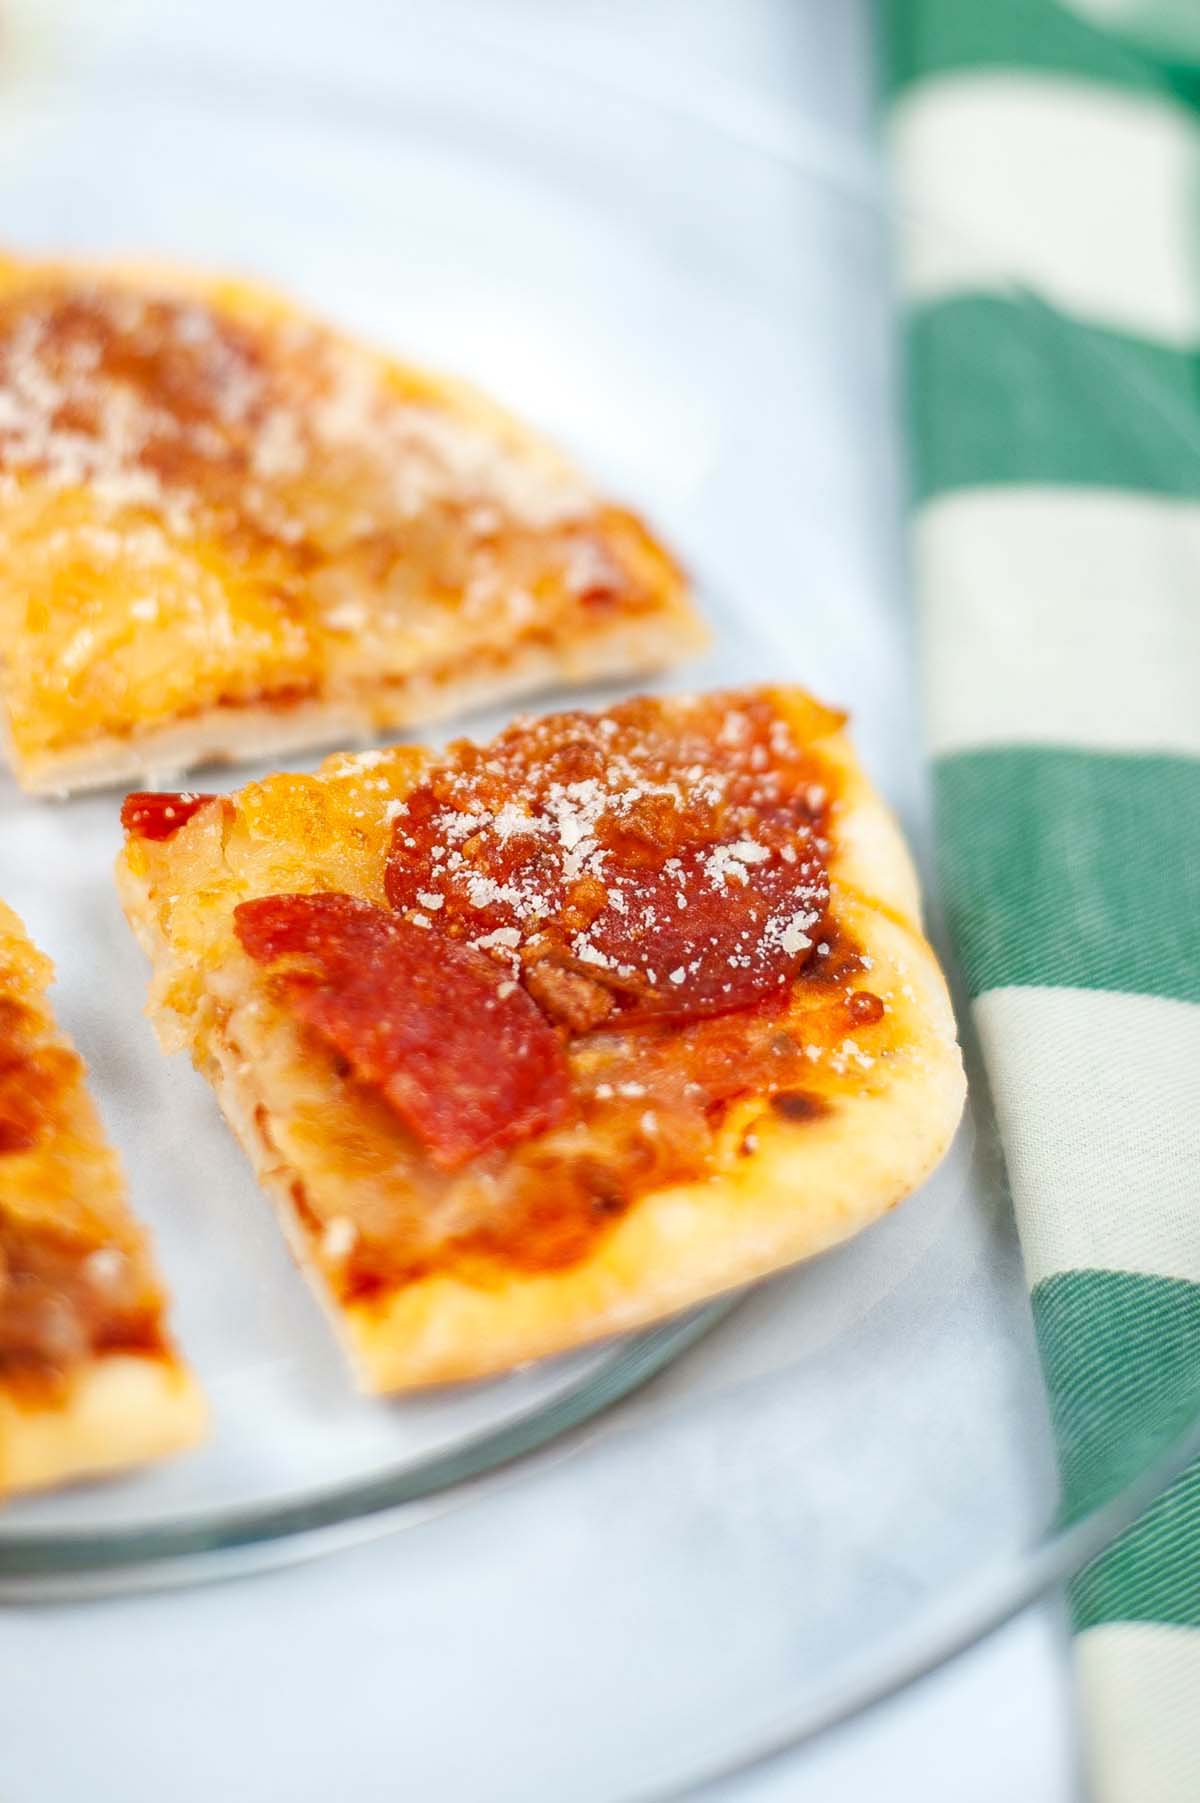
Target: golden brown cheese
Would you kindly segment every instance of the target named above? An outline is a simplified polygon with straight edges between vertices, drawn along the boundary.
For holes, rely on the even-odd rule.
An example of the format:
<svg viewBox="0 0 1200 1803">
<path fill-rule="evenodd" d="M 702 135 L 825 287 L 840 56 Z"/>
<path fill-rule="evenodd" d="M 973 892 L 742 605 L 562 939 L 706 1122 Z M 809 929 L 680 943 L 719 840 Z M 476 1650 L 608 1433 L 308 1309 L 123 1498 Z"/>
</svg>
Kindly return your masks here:
<svg viewBox="0 0 1200 1803">
<path fill-rule="evenodd" d="M 251 750 L 260 741 L 301 743 L 433 716 L 471 698 L 562 677 L 650 667 L 696 646 L 701 636 L 676 565 L 636 517 L 599 499 L 560 456 L 468 389 L 384 359 L 264 293 L 238 283 L 0 262 L 0 692 L 17 772 L 32 787 L 62 786 Z"/>
</svg>

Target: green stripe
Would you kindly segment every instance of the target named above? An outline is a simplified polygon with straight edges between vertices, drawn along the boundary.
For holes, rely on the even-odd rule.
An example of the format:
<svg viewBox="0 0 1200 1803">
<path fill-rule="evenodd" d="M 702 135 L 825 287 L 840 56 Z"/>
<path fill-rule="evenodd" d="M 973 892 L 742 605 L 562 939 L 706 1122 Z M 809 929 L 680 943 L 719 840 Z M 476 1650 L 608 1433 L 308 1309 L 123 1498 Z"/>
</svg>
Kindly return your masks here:
<svg viewBox="0 0 1200 1803">
<path fill-rule="evenodd" d="M 1154 756 L 1122 756 L 1033 747 L 970 752 L 942 759 L 935 767 L 935 800 L 943 894 L 948 922 L 972 995 L 1007 985 L 1067 985 L 1200 1001 L 1200 760 Z"/>
<path fill-rule="evenodd" d="M 1200 763 L 1166 757 L 1123 757 L 1036 747 L 964 754 L 942 761 L 935 774 L 943 882 L 949 920 L 972 994 L 1008 984 L 1090 987 L 1200 1001 Z M 996 485 L 1087 486 L 1191 499 L 1200 498 L 1200 357 L 1075 322 L 1015 292 L 960 296 L 919 308 L 908 323 L 908 390 L 915 498 Z M 1065 1515 L 1082 1517 L 1139 1475 L 1200 1416 L 1200 1285 L 1124 1272 L 1074 1270 L 1037 1285 L 1033 1304 L 1062 1462 Z M 884 0 L 882 35 L 891 98 L 926 80 L 992 72 L 1162 96 L 1200 108 L 1200 68 L 1143 55 L 1049 0 L 974 5 L 968 0 Z M 1143 1620 L 1200 1627 L 1200 1467 L 1197 1463 L 1121 1540 L 1082 1574 L 1071 1591 L 1077 1626 Z M 1136 655 L 1136 597 L 1130 597 L 1130 655 Z"/>
<path fill-rule="evenodd" d="M 1074 1270 L 1046 1278 L 1034 1288 L 1031 1300 L 1060 1455 L 1066 1519 L 1080 1518 L 1110 1498 L 1155 1462 L 1200 1416 L 1200 1284 L 1124 1271 Z"/>
<path fill-rule="evenodd" d="M 1182 59 L 1146 55 L 1084 21 L 1051 0 L 887 0 L 881 10 L 881 72 L 885 91 L 891 98 L 918 81 L 963 70 L 1016 69 L 1076 77 L 1139 93 L 1166 93 L 1191 106 L 1200 105 L 1200 77 L 1194 65 Z"/>
<path fill-rule="evenodd" d="M 1079 1575 L 1069 1590 L 1072 1614 L 1077 1630 L 1109 1622 L 1142 1621 L 1200 1628 L 1200 1466 L 1197 1462 L 1182 1476 L 1115 1545 Z"/>
<path fill-rule="evenodd" d="M 1162 1457 L 1200 1419 L 1200 1286 L 1188 1282 L 1121 1271 L 1077 1270 L 1047 1278 L 1033 1291 L 1032 1306 L 1049 1393 L 1063 1479 L 1063 1514 L 1069 1520 L 1081 1518 L 1110 1499 Z M 1200 1466 L 1192 1466 L 1112 1548 L 1080 1574 L 1071 1591 L 1072 1613 L 1079 1629 L 1105 1622 L 1142 1620 L 1200 1627 Z"/>
<path fill-rule="evenodd" d="M 919 502 L 944 492 L 1003 483 L 1118 487 L 1172 497 L 1200 497 L 1200 356 L 1071 320 L 1032 299 L 967 294 L 917 309 L 907 323 L 907 390 L 914 498 Z"/>
</svg>

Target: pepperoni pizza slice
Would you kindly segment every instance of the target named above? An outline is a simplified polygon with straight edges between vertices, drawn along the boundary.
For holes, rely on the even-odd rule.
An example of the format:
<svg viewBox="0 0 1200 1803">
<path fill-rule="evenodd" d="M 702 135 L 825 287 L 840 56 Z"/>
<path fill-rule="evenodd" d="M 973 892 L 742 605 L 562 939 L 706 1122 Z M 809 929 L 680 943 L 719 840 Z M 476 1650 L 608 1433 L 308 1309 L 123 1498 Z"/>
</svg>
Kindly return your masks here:
<svg viewBox="0 0 1200 1803">
<path fill-rule="evenodd" d="M 858 766 L 838 715 L 793 688 L 628 701 L 607 711 L 520 719 L 485 746 L 461 740 L 439 754 L 416 748 L 333 757 L 314 775 L 278 775 L 229 797 L 142 794 L 128 798 L 118 877 L 127 913 L 156 967 L 151 1010 L 166 1046 L 186 1045 L 207 1077 L 342 1331 L 363 1383 L 379 1391 L 476 1376 L 650 1321 L 830 1246 L 866 1225 L 910 1191 L 941 1157 L 959 1118 L 965 1085 L 945 983 L 920 929 L 917 883 L 897 829 Z"/>
<path fill-rule="evenodd" d="M 637 516 L 602 499 L 562 456 L 475 391 L 367 350 L 274 295 L 240 282 L 158 271 L 0 261 L 0 717 L 17 777 L 29 790 L 61 791 L 395 728 L 549 683 L 659 668 L 704 642 L 678 567 Z"/>
<path fill-rule="evenodd" d="M 205 1410 L 198 1388 L 165 1337 L 163 1292 L 145 1242 L 127 1210 L 120 1171 L 85 1090 L 82 1061 L 52 1020 L 45 994 L 51 975 L 50 961 L 33 948 L 12 912 L 0 903 L 0 1494 L 88 1476 L 173 1452 L 199 1437 Z"/>
</svg>

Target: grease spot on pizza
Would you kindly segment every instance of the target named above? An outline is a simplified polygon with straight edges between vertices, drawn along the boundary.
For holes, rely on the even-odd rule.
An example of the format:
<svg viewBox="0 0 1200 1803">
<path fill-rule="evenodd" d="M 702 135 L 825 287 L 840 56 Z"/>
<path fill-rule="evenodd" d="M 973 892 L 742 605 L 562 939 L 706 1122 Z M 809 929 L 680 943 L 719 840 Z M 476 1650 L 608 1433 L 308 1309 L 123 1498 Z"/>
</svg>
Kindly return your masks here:
<svg viewBox="0 0 1200 1803">
<path fill-rule="evenodd" d="M 860 1026 L 874 1025 L 884 1018 L 885 1006 L 880 997 L 867 990 L 856 990 L 847 999 L 847 1010 L 854 1022 Z"/>
</svg>

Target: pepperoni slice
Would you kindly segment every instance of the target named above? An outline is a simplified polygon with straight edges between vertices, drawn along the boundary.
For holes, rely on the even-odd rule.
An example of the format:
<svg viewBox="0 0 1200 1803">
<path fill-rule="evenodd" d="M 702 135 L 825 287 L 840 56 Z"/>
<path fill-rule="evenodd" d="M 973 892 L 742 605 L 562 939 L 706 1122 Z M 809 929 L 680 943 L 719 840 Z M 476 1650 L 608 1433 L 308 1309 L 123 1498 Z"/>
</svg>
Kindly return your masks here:
<svg viewBox="0 0 1200 1803">
<path fill-rule="evenodd" d="M 763 691 L 746 695 L 630 702 L 598 715 L 571 713 L 521 723 L 488 746 L 453 745 L 445 761 L 411 794 L 397 817 L 386 873 L 387 898 L 407 917 L 486 951 L 520 975 L 544 1011 L 576 1035 L 644 1016 L 680 1020 L 749 1007 L 780 993 L 804 966 L 829 899 L 824 833 L 827 797 L 822 768 Z"/>
<path fill-rule="evenodd" d="M 563 1118 L 569 1101 L 569 1074 L 562 1042 L 529 997 L 486 953 L 441 938 L 370 903 L 339 893 L 277 895 L 241 903 L 234 912 L 235 931 L 245 951 L 260 964 L 284 963 L 278 981 L 287 1006 L 348 1060 L 357 1078 L 378 1091 L 442 1169 L 451 1170 L 484 1151 L 531 1137 Z"/>
<path fill-rule="evenodd" d="M 168 840 L 206 803 L 215 798 L 211 793 L 186 792 L 135 792 L 126 796 L 121 808 L 121 824 L 127 833 L 152 841 Z"/>
<path fill-rule="evenodd" d="M 625 991 L 624 1018 L 653 1014 L 657 1018 L 693 1018 L 751 1006 L 782 989 L 806 962 L 830 893 L 824 866 L 809 837 L 799 832 L 766 834 L 760 825 L 758 839 L 681 847 L 663 870 L 651 874 L 609 867 L 607 903 L 590 925 L 585 943 L 599 962 L 590 970 L 595 980 Z"/>
</svg>

